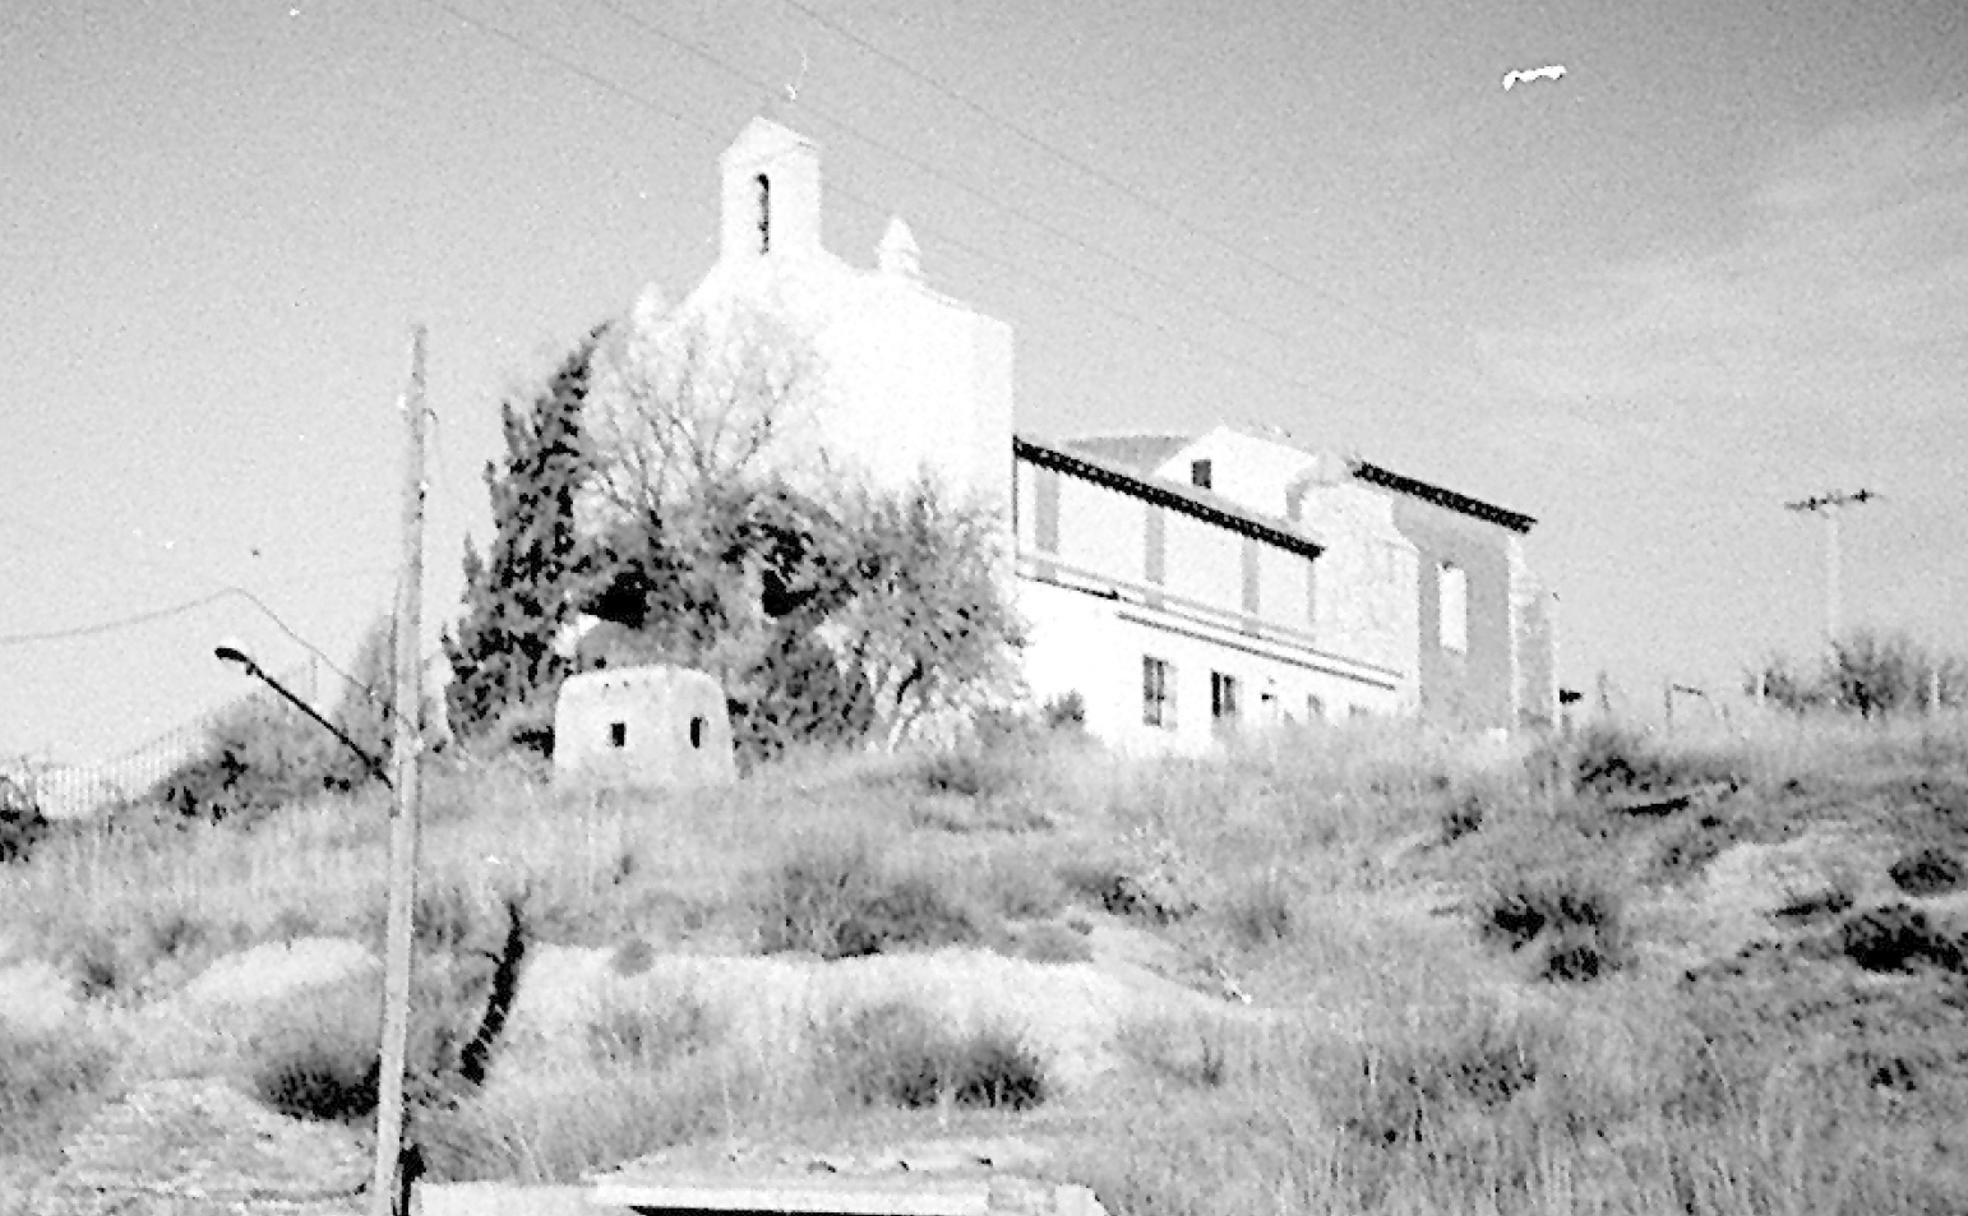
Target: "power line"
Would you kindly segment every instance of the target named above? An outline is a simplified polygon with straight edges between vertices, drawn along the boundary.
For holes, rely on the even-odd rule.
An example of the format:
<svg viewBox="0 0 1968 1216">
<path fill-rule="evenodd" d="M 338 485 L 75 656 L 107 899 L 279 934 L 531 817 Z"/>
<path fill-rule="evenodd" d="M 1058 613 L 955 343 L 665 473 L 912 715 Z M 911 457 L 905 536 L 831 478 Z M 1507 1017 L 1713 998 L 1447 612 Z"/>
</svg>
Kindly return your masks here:
<svg viewBox="0 0 1968 1216">
<path fill-rule="evenodd" d="M 99 635 L 175 616 L 227 597 L 230 591 L 220 591 L 163 608 L 148 611 L 97 623 L 68 629 L 0 635 L 0 645 L 9 647 Z"/>
<path fill-rule="evenodd" d="M 1054 238 L 1078 248 L 1169 293 L 1183 297 L 1225 319 L 1288 347 L 1302 340 L 1303 334 L 1255 321 L 1220 304 L 1173 278 L 1139 267 L 1127 259 L 1025 209 L 1006 202 L 906 150 L 871 135 L 833 112 L 804 102 L 800 108 L 833 125 L 872 148 Z M 773 85 L 703 47 L 629 12 L 611 0 L 590 0 L 623 21 L 722 70 L 734 78 L 769 91 Z M 1408 385 L 1389 379 L 1366 365 L 1342 359 L 1338 362 L 1396 391 L 1418 399 L 1425 395 Z"/>
<path fill-rule="evenodd" d="M 1171 323 L 1118 306 L 1106 299 L 1011 263 L 933 225 L 917 224 L 918 230 L 936 237 L 940 245 L 1005 273 L 1018 283 L 1039 286 L 1058 297 L 1083 303 L 1096 311 L 1138 327 L 1171 336 L 1192 349 L 1217 359 L 1225 366 L 1246 371 L 1298 393 L 1340 405 L 1353 406 L 1359 404 L 1323 388 L 1305 376 L 1266 367 Z M 603 75 L 570 58 L 505 29 L 476 18 L 445 0 L 422 0 L 468 26 L 531 57 L 555 65 L 604 92 L 720 142 L 730 135 Z M 1565 410 L 1596 428 L 1626 433 L 1646 443 L 1669 447 L 1692 457 L 1703 455 L 1672 441 L 1644 433 L 1632 425 L 1602 418 L 1588 418 L 1575 404 Z M 893 210 L 836 182 L 829 187 L 829 194 L 861 207 L 880 218 Z M 760 81 L 694 46 L 686 49 L 708 59 L 738 78 L 757 85 Z M 1426 397 L 1415 389 L 1373 376 L 1413 401 Z M 829 119 L 857 136 L 850 124 Z M 869 140 L 870 145 L 886 150 L 885 145 Z M 686 45 L 664 33 L 663 38 Z M 1108 259 L 1115 256 L 1095 249 Z"/>
<path fill-rule="evenodd" d="M 1203 241 L 1269 273 L 1314 296 L 1332 302 L 1383 331 L 1426 347 L 1425 340 L 1337 293 L 1328 290 L 1191 221 L 1124 180 L 1065 151 L 1021 125 L 1001 115 L 849 29 L 800 0 L 780 1 L 833 33 L 1027 143 Z"/>
<path fill-rule="evenodd" d="M 367 686 L 342 669 L 320 649 L 301 636 L 255 594 L 241 586 L 228 586 L 208 594 L 160 608 L 71 628 L 0 635 L 0 646 L 9 648 L 102 635 L 174 617 L 227 598 L 242 598 L 255 607 L 288 638 L 318 659 L 333 672 L 353 686 L 367 690 Z"/>
<path fill-rule="evenodd" d="M 1232 366 L 1252 372 L 1292 390 L 1343 406 L 1357 404 L 1317 385 L 1310 378 L 1269 369 L 1168 322 L 1160 321 L 1008 262 L 938 228 L 919 224 L 921 230 L 937 237 L 940 243 L 1028 282 L 1036 282 L 1061 297 L 1075 300 L 1123 321 L 1167 334 Z M 423 0 L 469 26 L 518 49 L 525 54 L 560 67 L 608 93 L 720 141 L 728 135 L 602 75 L 562 55 L 461 11 L 445 0 Z M 835 182 L 829 192 L 881 217 L 891 209 Z M 1367 372 L 1413 401 L 1424 397 L 1419 391 Z M 1068 234 L 1068 239 L 1133 271 L 1127 263 Z M 729 68 L 738 78 L 756 82 L 750 75 Z M 1274 336 L 1288 339 L 1293 336 L 1274 330 Z M 1242 321 L 1233 314 L 1225 314 L 1235 321 Z M 879 149 L 886 146 L 869 141 Z"/>
</svg>

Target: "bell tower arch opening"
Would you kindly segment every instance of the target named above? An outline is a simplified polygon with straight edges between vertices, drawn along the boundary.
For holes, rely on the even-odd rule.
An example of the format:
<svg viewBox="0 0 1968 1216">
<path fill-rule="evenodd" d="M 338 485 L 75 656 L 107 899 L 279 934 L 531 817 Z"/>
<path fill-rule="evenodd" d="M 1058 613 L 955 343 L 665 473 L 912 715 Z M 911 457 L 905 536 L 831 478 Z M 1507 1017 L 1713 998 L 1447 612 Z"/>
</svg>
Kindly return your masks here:
<svg viewBox="0 0 1968 1216">
<path fill-rule="evenodd" d="M 771 119 L 754 118 L 721 156 L 722 186 L 722 232 L 720 259 L 727 262 L 821 252 L 821 185 L 819 151 L 815 144 Z"/>
</svg>

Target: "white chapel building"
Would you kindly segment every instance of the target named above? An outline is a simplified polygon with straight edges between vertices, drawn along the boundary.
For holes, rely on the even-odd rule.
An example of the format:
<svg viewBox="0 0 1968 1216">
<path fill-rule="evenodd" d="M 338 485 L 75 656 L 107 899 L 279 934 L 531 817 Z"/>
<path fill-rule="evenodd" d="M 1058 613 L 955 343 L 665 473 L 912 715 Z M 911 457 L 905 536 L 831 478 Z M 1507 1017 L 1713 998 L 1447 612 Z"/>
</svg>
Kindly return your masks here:
<svg viewBox="0 0 1968 1216">
<path fill-rule="evenodd" d="M 1092 734 L 1127 751 L 1202 750 L 1227 732 L 1368 715 L 1415 715 L 1461 729 L 1538 728 L 1557 721 L 1555 602 L 1527 567 L 1523 545 L 1534 519 L 1353 457 L 1221 426 L 1201 433 L 1044 437 L 1014 429 L 1011 328 L 937 292 L 925 282 L 914 237 L 895 219 L 865 269 L 828 252 L 822 240 L 821 159 L 816 145 L 777 121 L 755 118 L 721 157 L 722 223 L 718 261 L 676 309 L 640 308 L 631 324 L 646 329 L 754 309 L 785 320 L 815 350 L 826 385 L 809 414 L 781 435 L 790 466 L 899 486 L 926 470 L 1004 519 L 1005 576 L 1030 633 L 1022 664 L 1038 700 L 1078 693 Z"/>
</svg>

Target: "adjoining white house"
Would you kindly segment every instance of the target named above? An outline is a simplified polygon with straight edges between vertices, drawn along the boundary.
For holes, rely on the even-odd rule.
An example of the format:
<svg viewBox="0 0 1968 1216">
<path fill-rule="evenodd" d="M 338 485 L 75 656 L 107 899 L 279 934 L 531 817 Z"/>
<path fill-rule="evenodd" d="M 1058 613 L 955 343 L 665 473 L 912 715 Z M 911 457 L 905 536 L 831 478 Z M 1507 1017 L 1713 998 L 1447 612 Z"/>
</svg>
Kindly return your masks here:
<svg viewBox="0 0 1968 1216">
<path fill-rule="evenodd" d="M 790 468 L 896 486 L 926 471 L 1005 519 L 1006 576 L 1032 633 L 1024 661 L 1028 683 L 1040 699 L 1078 693 L 1094 735 L 1130 750 L 1193 750 L 1246 725 L 1409 713 L 1468 729 L 1538 727 L 1556 721 L 1555 604 L 1528 569 L 1522 545 L 1534 519 L 1351 457 L 1220 427 L 1195 435 L 1132 435 L 1052 439 L 1014 431 L 1011 329 L 928 288 L 907 226 L 893 219 L 869 269 L 854 267 L 823 247 L 819 149 L 779 122 L 755 118 L 721 158 L 723 213 L 719 261 L 675 310 L 639 307 L 630 327 L 649 337 L 680 325 L 762 312 L 784 320 L 815 351 L 825 390 L 775 437 Z"/>
</svg>

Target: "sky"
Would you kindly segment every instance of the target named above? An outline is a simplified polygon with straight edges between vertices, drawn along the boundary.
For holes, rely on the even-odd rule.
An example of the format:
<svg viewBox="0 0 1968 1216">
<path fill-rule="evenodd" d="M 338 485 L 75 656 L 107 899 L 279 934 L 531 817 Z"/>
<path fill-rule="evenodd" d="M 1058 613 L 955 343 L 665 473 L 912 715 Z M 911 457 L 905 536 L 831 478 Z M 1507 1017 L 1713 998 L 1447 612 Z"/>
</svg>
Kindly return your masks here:
<svg viewBox="0 0 1968 1216">
<path fill-rule="evenodd" d="M 235 639 L 277 674 L 344 666 L 394 588 L 411 326 L 427 326 L 433 435 L 423 611 L 427 640 L 458 613 L 463 538 L 490 533 L 482 467 L 501 452 L 499 402 L 526 398 L 584 333 L 655 284 L 675 299 L 706 273 L 716 250 L 717 153 L 793 85 L 784 120 L 822 145 L 828 247 L 865 266 L 891 213 L 912 224 L 930 284 L 1013 326 L 1017 426 L 1042 435 L 1268 425 L 1538 517 L 1528 552 L 1561 601 L 1561 679 L 1648 710 L 1665 680 L 1724 690 L 1767 653 L 1810 654 L 1824 630 L 1824 526 L 1784 502 L 1863 487 L 1882 496 L 1843 514 L 1843 618 L 1968 654 L 1968 485 L 1968 7 L 1959 0 L 1660 0 L 1137 3 L 911 0 L 9 0 L 0 24 L 0 755 L 100 761 L 169 735 L 247 689 L 211 648 Z M 1505 73 L 1557 64 L 1566 74 L 1502 89 Z"/>
</svg>

